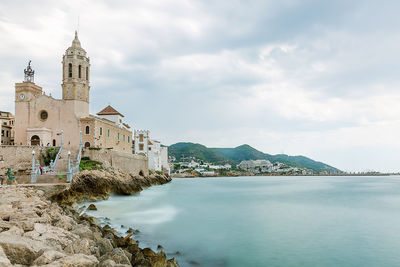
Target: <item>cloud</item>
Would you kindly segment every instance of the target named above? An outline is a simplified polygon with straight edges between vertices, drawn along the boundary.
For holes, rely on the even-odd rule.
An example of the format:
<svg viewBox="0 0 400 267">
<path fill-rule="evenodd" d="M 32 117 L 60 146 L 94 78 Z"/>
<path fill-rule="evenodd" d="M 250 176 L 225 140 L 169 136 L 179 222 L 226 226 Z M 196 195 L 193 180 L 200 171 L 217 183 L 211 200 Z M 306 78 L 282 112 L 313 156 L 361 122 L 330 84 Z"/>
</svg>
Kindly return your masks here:
<svg viewBox="0 0 400 267">
<path fill-rule="evenodd" d="M 23 70 L 30 58 L 36 73 L 35 81 L 55 97 L 61 97 L 61 62 L 63 53 L 70 44 L 79 19 L 79 37 L 91 60 L 91 112 L 95 113 L 109 103 L 125 115 L 128 123 L 139 129 L 150 129 L 154 137 L 169 145 L 182 140 L 198 142 L 211 146 L 236 146 L 246 142 L 267 153 L 304 154 L 347 170 L 358 169 L 398 170 L 397 163 L 387 157 L 400 152 L 400 145 L 395 135 L 399 131 L 400 99 L 397 59 L 400 55 L 397 12 L 400 4 L 392 0 L 383 5 L 374 1 L 338 1 L 324 2 L 313 0 L 255 1 L 207 1 L 169 0 L 160 2 L 140 0 L 136 1 L 60 1 L 41 0 L 30 3 L 15 1 L 0 1 L 0 110 L 14 110 L 14 83 L 23 80 Z"/>
</svg>

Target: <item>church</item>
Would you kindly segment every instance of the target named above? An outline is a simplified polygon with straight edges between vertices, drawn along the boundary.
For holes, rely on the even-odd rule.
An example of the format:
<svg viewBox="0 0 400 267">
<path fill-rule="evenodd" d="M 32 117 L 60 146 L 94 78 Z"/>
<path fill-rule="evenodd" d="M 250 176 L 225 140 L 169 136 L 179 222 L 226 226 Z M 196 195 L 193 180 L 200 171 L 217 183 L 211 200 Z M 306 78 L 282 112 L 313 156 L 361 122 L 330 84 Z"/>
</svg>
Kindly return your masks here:
<svg viewBox="0 0 400 267">
<path fill-rule="evenodd" d="M 71 150 L 79 149 L 81 135 L 83 147 L 105 148 L 123 152 L 132 153 L 132 132 L 130 126 L 122 121 L 124 116 L 112 107 L 108 106 L 95 115 L 89 114 L 90 90 L 90 61 L 78 38 L 77 31 L 71 45 L 66 51 L 63 57 L 62 64 L 62 99 L 56 99 L 44 93 L 41 87 L 34 83 L 34 71 L 29 64 L 24 71 L 25 77 L 23 83 L 15 83 L 15 131 L 14 144 L 24 146 L 60 146 L 62 135 L 64 148 Z"/>
</svg>

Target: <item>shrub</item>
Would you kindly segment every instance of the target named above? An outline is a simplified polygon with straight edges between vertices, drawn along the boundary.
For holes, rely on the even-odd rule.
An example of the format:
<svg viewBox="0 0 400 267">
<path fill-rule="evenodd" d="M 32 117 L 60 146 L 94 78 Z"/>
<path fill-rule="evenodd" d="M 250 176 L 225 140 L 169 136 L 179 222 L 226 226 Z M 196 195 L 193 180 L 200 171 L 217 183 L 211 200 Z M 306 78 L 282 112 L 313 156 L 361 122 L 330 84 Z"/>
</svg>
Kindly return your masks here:
<svg viewBox="0 0 400 267">
<path fill-rule="evenodd" d="M 152 175 L 152 171 L 150 169 L 149 171 L 149 175 Z"/>
<path fill-rule="evenodd" d="M 102 168 L 103 163 L 101 162 L 88 159 L 83 159 L 89 157 L 85 157 L 81 159 L 80 166 L 80 171 L 85 170 L 101 170 Z"/>
<path fill-rule="evenodd" d="M 50 162 L 55 160 L 57 154 L 59 150 L 59 148 L 51 147 L 49 148 L 47 148 L 45 153 L 41 155 L 45 166 L 51 165 L 50 164 Z"/>
<path fill-rule="evenodd" d="M 161 171 L 156 171 L 157 174 L 162 175 L 163 175 L 163 172 Z"/>
</svg>

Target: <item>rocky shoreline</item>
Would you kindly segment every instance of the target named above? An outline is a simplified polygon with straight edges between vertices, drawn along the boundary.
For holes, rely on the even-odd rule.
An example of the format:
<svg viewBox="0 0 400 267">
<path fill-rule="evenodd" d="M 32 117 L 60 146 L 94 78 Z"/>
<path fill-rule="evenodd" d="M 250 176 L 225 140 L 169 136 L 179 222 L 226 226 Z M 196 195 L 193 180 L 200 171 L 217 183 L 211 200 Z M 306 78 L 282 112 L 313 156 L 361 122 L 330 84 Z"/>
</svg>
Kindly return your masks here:
<svg viewBox="0 0 400 267">
<path fill-rule="evenodd" d="M 0 187 L 0 259 L 0 266 L 97 266 L 101 267 L 112 266 L 147 266 L 172 267 L 179 266 L 175 259 L 167 259 L 165 251 L 155 252 L 148 248 L 141 249 L 131 236 L 120 237 L 116 231 L 107 225 L 101 228 L 97 219 L 77 212 L 78 202 L 105 199 L 112 193 L 121 194 L 130 194 L 141 191 L 145 187 L 169 182 L 171 178 L 161 175 L 146 177 L 138 177 L 110 170 L 112 171 L 83 171 L 75 176 L 69 188 L 55 194 L 48 193 L 43 190 L 33 187 L 13 185 Z"/>
</svg>

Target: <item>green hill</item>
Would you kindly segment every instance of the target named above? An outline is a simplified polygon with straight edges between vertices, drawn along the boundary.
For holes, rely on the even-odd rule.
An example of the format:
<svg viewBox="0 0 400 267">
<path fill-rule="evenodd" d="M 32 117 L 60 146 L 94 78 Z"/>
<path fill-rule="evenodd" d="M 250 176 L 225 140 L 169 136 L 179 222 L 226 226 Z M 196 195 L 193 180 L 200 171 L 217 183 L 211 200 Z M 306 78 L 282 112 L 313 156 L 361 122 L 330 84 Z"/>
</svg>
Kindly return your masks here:
<svg viewBox="0 0 400 267">
<path fill-rule="evenodd" d="M 304 156 L 291 156 L 284 154 L 271 155 L 262 152 L 246 144 L 233 148 L 208 148 L 201 144 L 187 143 L 176 143 L 176 144 L 169 146 L 169 156 L 174 156 L 179 162 L 182 158 L 182 154 L 186 159 L 192 157 L 207 162 L 219 164 L 228 163 L 235 165 L 244 160 L 248 160 L 267 159 L 273 163 L 280 162 L 292 167 L 298 167 L 310 169 L 317 172 L 327 171 L 328 172 L 341 172 L 338 169 L 324 163 L 313 160 Z"/>
</svg>

